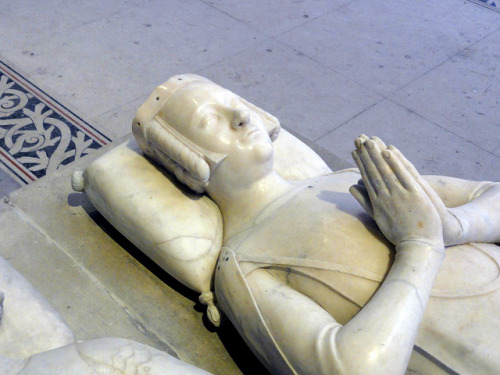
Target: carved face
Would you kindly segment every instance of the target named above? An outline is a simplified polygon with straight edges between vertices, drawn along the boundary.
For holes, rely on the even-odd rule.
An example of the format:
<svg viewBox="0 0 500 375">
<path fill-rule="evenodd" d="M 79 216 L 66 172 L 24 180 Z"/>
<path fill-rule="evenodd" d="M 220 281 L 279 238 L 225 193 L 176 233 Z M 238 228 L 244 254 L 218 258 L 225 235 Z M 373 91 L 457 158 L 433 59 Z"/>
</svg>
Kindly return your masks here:
<svg viewBox="0 0 500 375">
<path fill-rule="evenodd" d="M 258 166 L 264 167 L 268 162 L 272 163 L 273 147 L 267 131 L 262 120 L 261 115 L 242 102 L 238 96 L 227 90 L 210 82 L 197 81 L 189 83 L 175 91 L 165 104 L 158 114 L 164 120 L 189 139 L 205 149 L 213 152 L 228 155 L 222 164 L 231 164 L 234 169 L 250 171 Z"/>
</svg>

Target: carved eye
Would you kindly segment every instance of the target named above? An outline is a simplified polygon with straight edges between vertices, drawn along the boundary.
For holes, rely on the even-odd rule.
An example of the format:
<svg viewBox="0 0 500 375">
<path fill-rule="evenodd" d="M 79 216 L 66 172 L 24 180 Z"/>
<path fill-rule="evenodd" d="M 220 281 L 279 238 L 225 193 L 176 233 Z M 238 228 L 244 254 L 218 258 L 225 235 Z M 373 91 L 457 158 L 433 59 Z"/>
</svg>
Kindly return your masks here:
<svg viewBox="0 0 500 375">
<path fill-rule="evenodd" d="M 202 129 L 209 128 L 209 127 L 217 122 L 217 116 L 214 114 L 210 113 L 203 116 L 200 124 L 200 128 Z"/>
</svg>

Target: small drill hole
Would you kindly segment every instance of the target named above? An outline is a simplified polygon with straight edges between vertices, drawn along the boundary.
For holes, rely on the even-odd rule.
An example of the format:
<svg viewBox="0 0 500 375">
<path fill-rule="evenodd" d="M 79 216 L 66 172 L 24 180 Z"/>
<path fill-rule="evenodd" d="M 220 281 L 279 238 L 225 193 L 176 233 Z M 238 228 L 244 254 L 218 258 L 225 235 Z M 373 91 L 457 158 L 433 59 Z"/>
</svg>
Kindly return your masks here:
<svg viewBox="0 0 500 375">
<path fill-rule="evenodd" d="M 141 126 L 140 122 L 138 122 L 137 125 L 140 126 Z"/>
<path fill-rule="evenodd" d="M 160 98 L 158 97 L 156 97 L 157 102 Z"/>
<path fill-rule="evenodd" d="M 181 79 L 183 78 L 178 78 L 179 81 L 183 80 Z"/>
</svg>

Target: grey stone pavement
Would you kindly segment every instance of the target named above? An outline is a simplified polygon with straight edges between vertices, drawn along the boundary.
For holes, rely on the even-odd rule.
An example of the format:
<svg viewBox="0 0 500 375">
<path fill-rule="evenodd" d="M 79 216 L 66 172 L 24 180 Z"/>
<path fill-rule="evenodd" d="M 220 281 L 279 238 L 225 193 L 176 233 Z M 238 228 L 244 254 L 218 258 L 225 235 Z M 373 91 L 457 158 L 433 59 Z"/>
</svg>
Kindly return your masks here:
<svg viewBox="0 0 500 375">
<path fill-rule="evenodd" d="M 127 337 L 157 347 L 216 374 L 255 374 L 255 360 L 229 325 L 215 331 L 205 321 L 196 294 L 183 287 L 148 260 L 101 217 L 83 194 L 71 192 L 70 175 L 74 169 L 82 169 L 94 158 L 128 137 L 134 113 L 153 88 L 175 74 L 191 72 L 204 75 L 277 116 L 285 127 L 320 153 L 334 169 L 354 165 L 349 156 L 354 138 L 361 133 L 376 135 L 400 148 L 422 173 L 447 175 L 478 180 L 500 180 L 500 13 L 460 0 L 422 1 L 400 0 L 315 0 L 293 1 L 179 0 L 119 1 L 16 0 L 0 5 L 0 59 L 115 140 L 102 150 L 20 189 L 0 172 L 0 193 L 7 194 L 0 206 L 0 254 L 24 274 L 59 311 L 80 340 L 105 336 Z"/>
</svg>

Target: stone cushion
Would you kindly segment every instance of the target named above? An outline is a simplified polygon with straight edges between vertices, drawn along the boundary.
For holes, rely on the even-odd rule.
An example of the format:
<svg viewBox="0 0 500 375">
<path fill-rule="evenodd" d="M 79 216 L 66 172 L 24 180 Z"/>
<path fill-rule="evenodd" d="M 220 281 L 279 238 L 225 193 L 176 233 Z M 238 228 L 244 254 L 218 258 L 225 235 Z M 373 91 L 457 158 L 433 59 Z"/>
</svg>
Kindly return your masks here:
<svg viewBox="0 0 500 375">
<path fill-rule="evenodd" d="M 84 190 L 93 204 L 106 219 L 129 240 L 171 275 L 188 287 L 200 293 L 205 293 L 211 290 L 214 269 L 220 251 L 223 231 L 222 215 L 215 203 L 207 196 L 193 193 L 179 183 L 170 175 L 144 156 L 135 140 L 131 139 L 103 155 L 91 164 L 83 174 L 83 180 L 79 182 L 79 174 L 75 173 L 73 185 L 76 190 Z M 288 132 L 283 130 L 275 144 L 276 171 L 289 180 L 300 180 L 332 172 L 317 154 Z"/>
</svg>

